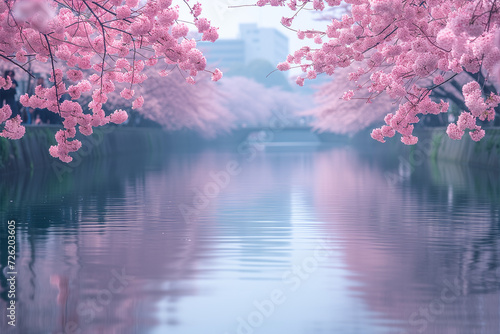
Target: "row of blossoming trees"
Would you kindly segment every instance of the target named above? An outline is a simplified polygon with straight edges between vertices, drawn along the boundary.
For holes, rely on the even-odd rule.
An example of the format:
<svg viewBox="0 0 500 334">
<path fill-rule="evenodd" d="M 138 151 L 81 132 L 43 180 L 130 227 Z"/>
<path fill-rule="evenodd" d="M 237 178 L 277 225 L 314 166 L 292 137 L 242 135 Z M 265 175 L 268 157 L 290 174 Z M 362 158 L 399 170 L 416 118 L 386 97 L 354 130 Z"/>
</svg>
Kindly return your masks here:
<svg viewBox="0 0 500 334">
<path fill-rule="evenodd" d="M 391 0 L 303 0 L 258 0 L 256 6 L 289 6 L 291 14 L 280 21 L 291 30 L 294 19 L 302 10 L 311 9 L 321 12 L 348 7 L 348 14 L 328 22 L 324 30 L 297 30 L 297 37 L 312 39 L 318 47 L 304 47 L 289 55 L 285 62 L 278 64 L 278 69 L 285 71 L 293 67 L 300 67 L 304 73 L 295 80 L 299 85 L 323 72 L 331 76 L 340 68 L 350 68 L 348 76 L 354 86 L 343 95 L 344 100 L 360 99 L 368 104 L 386 95 L 399 109 L 385 116 L 386 125 L 372 131 L 372 137 L 380 141 L 399 133 L 404 144 L 415 144 L 418 139 L 413 134 L 414 124 L 419 121 L 419 115 L 446 113 L 449 103 L 433 101 L 430 96 L 463 72 L 478 77 L 463 86 L 464 103 L 468 110 L 461 114 L 456 124 L 450 124 L 446 132 L 453 139 L 460 139 L 468 129 L 472 140 L 481 140 L 485 131 L 477 124 L 478 120 L 493 120 L 500 98 L 496 93 L 484 94 L 484 86 L 497 74 L 500 57 L 498 29 L 500 23 L 497 0 L 431 0 L 425 1 Z M 64 161 L 71 161 L 69 153 L 78 150 L 81 144 L 75 137 L 77 129 L 84 135 L 91 135 L 93 127 L 126 121 L 127 113 L 119 109 L 107 115 L 102 106 L 119 91 L 122 98 L 131 101 L 133 108 L 141 108 L 145 99 L 136 92 L 147 89 L 147 85 L 141 85 L 147 78 L 147 68 L 153 67 L 160 76 L 174 70 L 180 72 L 188 83 L 192 83 L 199 72 L 207 72 L 205 58 L 197 48 L 195 40 L 188 38 L 189 27 L 179 19 L 179 7 L 171 0 L 141 1 L 135 0 L 27 0 L 23 1 L 3 0 L 0 4 L 0 58 L 27 72 L 31 62 L 45 63 L 50 67 L 52 88 L 37 87 L 34 96 L 23 96 L 21 102 L 24 106 L 46 108 L 62 116 L 65 128 L 56 134 L 58 145 L 50 147 L 50 153 Z M 203 114 L 205 118 L 192 119 L 181 113 L 156 115 L 163 123 L 172 125 L 193 122 L 209 131 L 206 124 L 231 111 L 223 111 L 219 114 L 200 112 L 186 103 L 185 113 Z M 218 37 L 217 31 L 206 18 L 201 17 L 201 4 L 191 4 L 186 0 L 179 2 L 189 8 L 192 22 L 204 40 L 214 42 Z M 22 137 L 24 130 L 18 117 L 10 118 L 11 112 L 7 106 L 0 110 L 0 123 L 5 125 L 0 135 L 13 139 Z M 84 112 L 78 100 L 82 94 L 90 94 L 89 112 Z M 331 113 L 322 109 L 316 114 L 328 124 Z M 213 81 L 219 80 L 223 74 L 217 69 L 211 72 Z M 7 78 L 0 81 L 0 86 L 7 89 L 12 82 Z M 168 99 L 182 99 L 174 89 Z M 367 113 L 359 113 L 354 117 L 365 118 Z"/>
<path fill-rule="evenodd" d="M 145 98 L 142 107 L 137 110 L 143 117 L 159 124 L 165 129 L 174 131 L 186 129 L 195 131 L 206 138 L 211 138 L 228 133 L 240 127 L 269 127 L 271 118 L 278 113 L 286 117 L 293 117 L 309 107 L 305 102 L 306 100 L 291 92 L 285 91 L 278 87 L 266 87 L 252 79 L 240 76 L 226 77 L 215 85 L 207 75 L 200 74 L 195 85 L 187 85 L 182 75 L 175 71 L 164 77 L 153 69 L 149 68 L 144 71 L 148 78 L 147 84 L 136 87 L 136 93 Z M 103 107 L 108 113 L 115 109 L 130 110 L 126 100 L 116 94 L 110 96 L 108 101 Z M 89 98 L 84 100 L 84 104 L 88 103 Z"/>
</svg>

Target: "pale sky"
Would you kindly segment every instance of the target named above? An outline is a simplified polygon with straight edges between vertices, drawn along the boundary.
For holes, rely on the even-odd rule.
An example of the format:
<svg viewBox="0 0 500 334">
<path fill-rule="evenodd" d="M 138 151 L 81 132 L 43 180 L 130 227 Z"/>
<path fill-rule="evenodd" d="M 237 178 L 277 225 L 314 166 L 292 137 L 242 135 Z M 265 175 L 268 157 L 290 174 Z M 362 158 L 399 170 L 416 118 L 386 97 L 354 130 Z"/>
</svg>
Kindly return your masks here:
<svg viewBox="0 0 500 334">
<path fill-rule="evenodd" d="M 296 33 L 289 30 L 284 27 L 280 23 L 282 16 L 290 17 L 294 13 L 287 7 L 272 7 L 268 6 L 264 7 L 251 7 L 229 8 L 229 6 L 235 6 L 255 3 L 257 0 L 196 0 L 202 4 L 203 11 L 202 16 L 207 18 L 211 21 L 213 25 L 219 27 L 219 32 L 220 38 L 236 38 L 238 33 L 238 27 L 240 23 L 256 23 L 260 27 L 271 27 L 275 28 L 289 37 L 289 53 L 294 51 L 305 45 L 313 45 L 312 41 L 302 41 L 297 38 Z M 314 15 L 312 11 L 302 11 L 294 20 L 292 28 L 303 30 L 312 29 L 326 30 L 326 21 L 318 22 L 313 20 Z"/>
</svg>

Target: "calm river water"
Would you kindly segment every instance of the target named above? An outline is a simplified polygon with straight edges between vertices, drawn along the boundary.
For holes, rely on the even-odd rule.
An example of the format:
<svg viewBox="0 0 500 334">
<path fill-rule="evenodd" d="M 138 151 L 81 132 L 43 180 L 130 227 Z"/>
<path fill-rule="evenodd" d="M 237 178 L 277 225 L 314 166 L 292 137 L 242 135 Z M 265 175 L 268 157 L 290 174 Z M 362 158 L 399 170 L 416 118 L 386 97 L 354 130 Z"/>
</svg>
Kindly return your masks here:
<svg viewBox="0 0 500 334">
<path fill-rule="evenodd" d="M 500 333 L 500 172 L 465 167 L 454 164 L 431 164 L 424 157 L 411 165 L 404 156 L 389 157 L 364 154 L 350 147 L 270 146 L 254 155 L 244 155 L 227 150 L 208 149 L 202 152 L 114 159 L 97 163 L 85 162 L 75 168 L 62 171 L 47 170 L 0 176 L 0 265 L 6 274 L 8 220 L 16 220 L 16 327 L 9 326 L 7 274 L 1 278 L 0 333 L 161 334 L 311 334 Z"/>
</svg>

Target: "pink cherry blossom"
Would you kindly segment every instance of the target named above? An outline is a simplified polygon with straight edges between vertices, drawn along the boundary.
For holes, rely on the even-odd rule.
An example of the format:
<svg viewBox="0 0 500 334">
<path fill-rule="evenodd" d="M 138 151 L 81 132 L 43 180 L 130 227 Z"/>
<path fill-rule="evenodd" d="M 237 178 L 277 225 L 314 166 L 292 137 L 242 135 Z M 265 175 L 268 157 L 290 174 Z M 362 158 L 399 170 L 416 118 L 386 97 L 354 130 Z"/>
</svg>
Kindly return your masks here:
<svg viewBox="0 0 500 334">
<path fill-rule="evenodd" d="M 16 117 L 9 119 L 5 122 L 5 124 L 4 128 L 2 132 L 0 132 L 0 136 L 9 139 L 19 139 L 24 136 L 25 132 L 25 127 L 21 125 L 22 120 L 20 116 L 18 114 Z"/>
<path fill-rule="evenodd" d="M 292 25 L 293 19 L 294 18 L 290 18 L 282 17 L 281 22 L 284 26 L 289 27 Z"/>
<path fill-rule="evenodd" d="M 124 88 L 121 92 L 120 94 L 123 98 L 127 99 L 131 99 L 134 95 L 135 91 L 128 88 Z"/>
<path fill-rule="evenodd" d="M 345 92 L 342 97 L 342 99 L 347 101 L 351 100 L 351 99 L 354 95 L 354 91 L 350 90 L 346 92 Z"/>
<path fill-rule="evenodd" d="M 281 18 L 283 25 L 298 32 L 296 37 L 313 39 L 319 46 L 312 48 L 304 47 L 291 53 L 284 62 L 278 64 L 278 69 L 287 71 L 290 64 L 298 65 L 306 74 L 305 78 L 296 81 L 301 87 L 304 83 L 303 79 L 313 80 L 320 74 L 334 75 L 339 68 L 350 68 L 349 80 L 358 82 L 356 96 L 367 96 L 369 102 L 389 96 L 396 110 L 387 126 L 402 135 L 402 140 L 406 145 L 418 142 L 412 132 L 421 115 L 445 113 L 449 110 L 447 102 L 436 99 L 434 93 L 460 81 L 454 81 L 456 75 L 466 73 L 470 82 L 464 85 L 462 98 L 467 109 L 457 124 L 449 127 L 447 133 L 454 139 L 462 138 L 464 130 L 475 129 L 476 119 L 493 121 L 500 96 L 495 94 L 488 96 L 492 90 L 488 80 L 493 77 L 500 85 L 500 19 L 497 2 L 476 0 L 461 2 L 453 0 L 426 0 L 412 5 L 402 0 L 358 0 L 348 1 L 349 7 L 346 14 L 338 18 L 337 13 L 342 12 L 343 3 L 338 0 L 312 0 L 312 9 L 323 12 L 325 23 L 323 29 L 302 27 L 294 27 L 295 19 L 311 1 L 284 0 L 260 0 L 255 3 L 258 7 L 288 5 L 291 13 Z M 339 113 L 320 111 L 323 106 L 312 111 L 323 128 L 343 132 L 342 124 L 349 128 L 352 123 L 338 124 Z M 361 114 L 350 111 L 350 117 L 341 117 L 345 122 L 352 120 L 354 113 L 359 118 L 357 124 L 373 123 L 372 113 Z M 387 128 L 379 129 L 371 133 L 373 138 L 380 141 L 393 132 Z M 475 140 L 481 137 L 482 130 L 473 130 L 470 135 Z M 350 92 L 343 97 L 347 100 L 353 96 Z M 365 74 L 366 80 L 359 80 Z"/>
<path fill-rule="evenodd" d="M 118 6 L 116 9 L 116 15 L 117 19 L 125 19 L 131 16 L 131 10 L 129 6 L 125 5 L 121 6 Z"/>
<path fill-rule="evenodd" d="M 476 125 L 475 118 L 471 113 L 467 112 L 463 112 L 459 117 L 457 124 L 458 128 L 463 131 L 463 130 L 470 129 L 474 129 Z"/>
<path fill-rule="evenodd" d="M 126 112 L 122 110 L 117 110 L 109 116 L 111 122 L 116 124 L 120 124 L 124 122 L 128 119 L 128 116 Z"/>
<path fill-rule="evenodd" d="M 192 10 L 193 16 L 196 17 L 200 16 L 202 12 L 202 5 L 200 3 L 197 3 L 193 6 Z"/>
<path fill-rule="evenodd" d="M 2 123 L 6 121 L 12 114 L 12 112 L 11 107 L 7 104 L 0 108 L 0 123 Z"/>
<path fill-rule="evenodd" d="M 144 98 L 141 96 L 140 96 L 133 102 L 132 107 L 133 109 L 137 109 L 141 108 L 144 103 Z"/>
<path fill-rule="evenodd" d="M 214 72 L 211 79 L 213 81 L 217 81 L 221 79 L 223 75 L 223 73 L 217 68 Z"/>
<path fill-rule="evenodd" d="M 77 82 L 81 81 L 83 77 L 83 73 L 79 70 L 68 70 L 66 73 L 67 76 L 69 80 L 74 81 L 72 82 Z"/>
<path fill-rule="evenodd" d="M 204 31 L 202 37 L 202 41 L 206 41 L 215 42 L 218 38 L 219 37 L 218 33 L 217 28 L 213 27 L 210 27 L 210 28 Z"/>
<path fill-rule="evenodd" d="M 210 29 L 210 22 L 205 18 L 200 18 L 195 21 L 195 24 L 198 29 L 198 32 L 202 33 Z"/>
<path fill-rule="evenodd" d="M 185 37 L 187 34 L 189 30 L 189 28 L 184 24 L 177 24 L 173 26 L 171 31 L 172 35 L 174 38 L 178 38 Z"/>
<path fill-rule="evenodd" d="M 300 76 L 296 78 L 296 82 L 299 86 L 303 86 L 304 84 L 305 79 L 302 77 Z"/>
<path fill-rule="evenodd" d="M 418 137 L 411 135 L 407 136 L 402 136 L 401 139 L 402 142 L 407 145 L 415 145 L 418 141 Z"/>
<path fill-rule="evenodd" d="M 126 120 L 125 108 L 139 108 L 143 100 L 140 96 L 125 107 L 106 117 L 106 104 L 110 97 L 119 97 L 131 100 L 138 85 L 145 84 L 147 67 L 157 67 L 158 72 L 167 73 L 175 68 L 194 81 L 193 77 L 204 71 L 212 73 L 215 80 L 222 78 L 220 70 L 208 71 L 205 57 L 196 47 L 196 40 L 187 38 L 190 20 L 203 34 L 202 39 L 214 42 L 218 37 L 217 28 L 212 26 L 208 19 L 201 17 L 202 7 L 200 3 L 191 4 L 186 1 L 176 0 L 147 1 L 129 0 L 107 0 L 61 2 L 52 0 L 27 0 L 21 1 L 7 0 L 0 5 L 0 59 L 33 74 L 38 71 L 50 74 L 50 87 L 36 87 L 34 96 L 22 95 L 20 101 L 24 107 L 45 108 L 62 116 L 64 129 L 56 135 L 57 145 L 50 148 L 50 154 L 66 162 L 71 161 L 71 153 L 79 149 L 81 143 L 74 139 L 77 130 L 86 135 L 92 134 L 93 127 Z M 0 134 L 12 139 L 19 138 L 24 132 L 24 127 L 20 126 L 17 118 L 9 119 L 7 107 L 0 110 Z M 0 78 L 0 87 L 7 89 L 13 84 L 11 78 Z M 86 99 L 85 112 L 77 108 L 77 99 Z M 188 17 L 182 17 L 179 4 L 189 8 Z"/>
<path fill-rule="evenodd" d="M 485 135 L 485 131 L 479 127 L 473 131 L 469 132 L 469 134 L 472 140 L 476 141 L 476 142 L 481 140 Z"/>
<path fill-rule="evenodd" d="M 385 125 L 381 127 L 382 135 L 385 137 L 392 137 L 394 136 L 396 132 L 395 131 L 392 127 Z"/>
<path fill-rule="evenodd" d="M 371 133 L 371 137 L 374 139 L 383 143 L 385 143 L 384 136 L 381 129 L 374 129 Z"/>
<path fill-rule="evenodd" d="M 453 124 L 449 124 L 446 131 L 447 135 L 452 139 L 457 140 L 461 139 L 464 134 L 464 131 L 459 128 L 456 124 L 452 123 Z"/>
<path fill-rule="evenodd" d="M 290 69 L 290 66 L 288 62 L 282 62 L 284 63 L 280 63 L 277 65 L 277 69 L 281 71 L 286 71 Z"/>
</svg>

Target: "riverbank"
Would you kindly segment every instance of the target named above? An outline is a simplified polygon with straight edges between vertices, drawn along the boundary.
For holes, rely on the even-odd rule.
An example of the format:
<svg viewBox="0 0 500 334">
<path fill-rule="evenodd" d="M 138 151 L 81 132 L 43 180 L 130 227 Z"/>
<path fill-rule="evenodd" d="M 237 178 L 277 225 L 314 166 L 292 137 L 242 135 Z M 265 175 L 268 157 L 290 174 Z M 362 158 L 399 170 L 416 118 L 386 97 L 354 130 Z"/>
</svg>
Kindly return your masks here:
<svg viewBox="0 0 500 334">
<path fill-rule="evenodd" d="M 87 137 L 78 133 L 77 137 L 82 143 L 82 148 L 77 152 L 71 154 L 75 160 L 68 164 L 63 163 L 51 156 L 48 151 L 50 146 L 56 144 L 54 135 L 61 128 L 57 126 L 43 125 L 45 126 L 26 126 L 26 134 L 20 140 L 8 140 L 0 137 L 0 172 L 4 173 L 39 168 L 63 168 L 63 166 L 74 168 L 85 160 L 92 161 L 102 160 L 104 157 L 147 152 L 155 152 L 165 149 L 168 142 L 168 135 L 160 129 L 152 128 L 134 128 L 115 126 L 110 126 L 94 129 L 94 133 Z"/>
<path fill-rule="evenodd" d="M 477 166 L 482 166 L 496 169 L 500 167 L 500 128 L 485 128 L 486 136 L 480 141 L 475 143 L 467 133 L 462 140 L 451 140 L 446 133 L 446 128 L 433 128 L 427 130 L 424 138 L 429 138 L 432 143 L 432 147 L 431 156 L 435 159 L 461 162 Z"/>
<path fill-rule="evenodd" d="M 473 142 L 469 135 L 465 134 L 462 140 L 451 140 L 446 133 L 446 127 L 435 127 L 415 130 L 415 135 L 419 137 L 418 144 L 411 146 L 407 146 L 400 142 L 399 135 L 393 138 L 387 138 L 385 144 L 371 139 L 369 132 L 364 131 L 351 138 L 350 142 L 354 145 L 372 154 L 385 154 L 392 155 L 397 154 L 418 156 L 418 159 L 424 158 L 434 160 L 456 162 L 477 166 L 491 168 L 500 168 L 500 128 L 485 128 L 486 135 L 480 142 Z"/>
<path fill-rule="evenodd" d="M 210 144 L 221 145 L 230 142 L 237 142 L 238 133 L 229 134 L 225 137 L 210 141 L 206 140 L 191 132 L 166 132 L 159 128 L 137 128 L 117 126 L 108 126 L 94 129 L 94 134 L 86 137 L 78 133 L 77 137 L 82 143 L 82 148 L 77 152 L 72 154 L 74 159 L 69 165 L 51 157 L 48 151 L 49 147 L 56 144 L 54 136 L 60 126 L 26 126 L 26 135 L 19 140 L 8 140 L 0 137 L 0 173 L 47 168 L 58 170 L 77 167 L 82 163 L 97 163 L 106 157 L 135 154 L 159 153 L 168 150 L 193 150 Z M 407 156 L 413 152 L 414 157 L 436 160 L 457 162 L 489 168 L 500 168 L 500 128 L 487 128 L 485 137 L 479 143 L 473 142 L 467 134 L 459 141 L 449 139 L 444 127 L 415 130 L 415 134 L 420 138 L 418 144 L 414 146 L 403 145 L 398 138 L 389 138 L 386 143 L 380 143 L 370 138 L 369 132 L 365 131 L 358 134 L 349 140 L 345 137 L 336 135 L 320 134 L 319 138 L 325 143 L 351 144 L 371 154 L 384 155 L 402 155 Z"/>
</svg>

